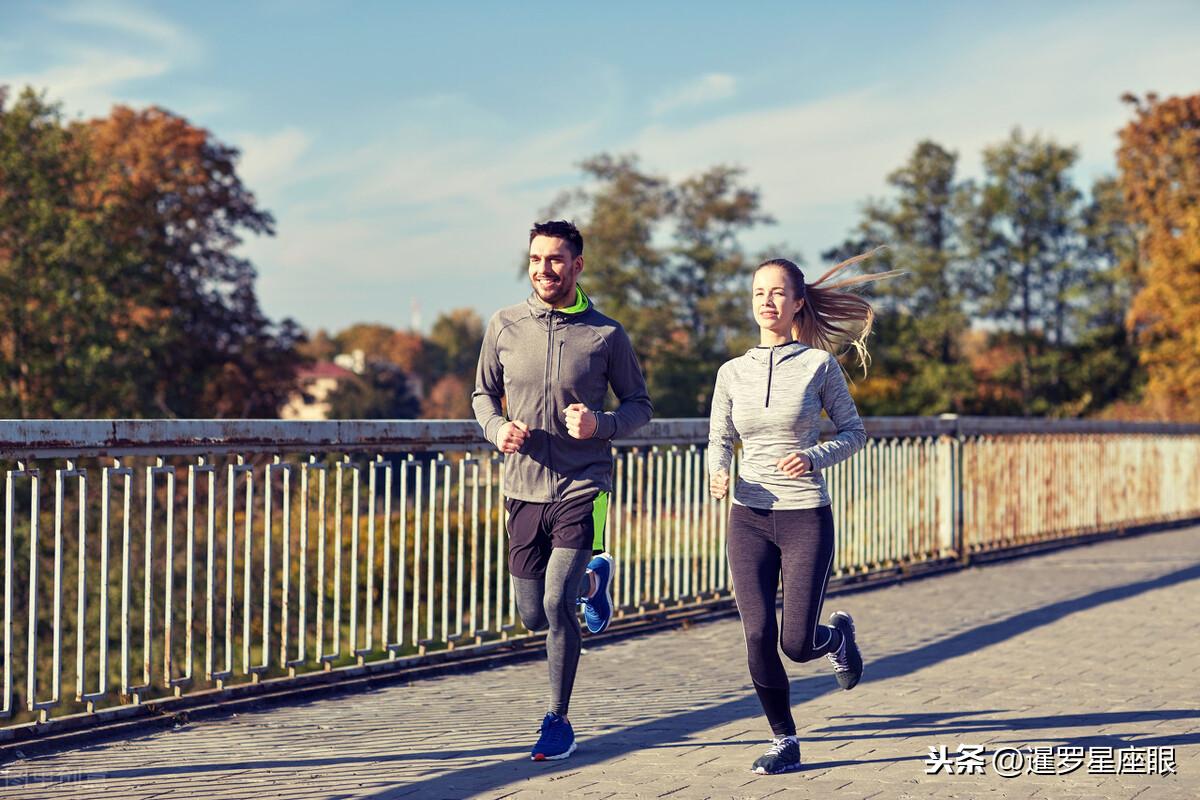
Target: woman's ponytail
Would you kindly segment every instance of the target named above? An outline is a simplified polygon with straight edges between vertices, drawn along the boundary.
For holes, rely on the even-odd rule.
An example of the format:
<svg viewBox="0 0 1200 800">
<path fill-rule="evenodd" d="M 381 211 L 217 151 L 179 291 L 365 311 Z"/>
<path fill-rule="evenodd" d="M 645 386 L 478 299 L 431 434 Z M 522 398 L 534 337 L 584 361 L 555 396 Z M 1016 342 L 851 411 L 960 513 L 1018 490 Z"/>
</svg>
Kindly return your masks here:
<svg viewBox="0 0 1200 800">
<path fill-rule="evenodd" d="M 881 247 L 840 262 L 811 284 L 805 282 L 802 270 L 794 263 L 786 259 L 771 259 L 760 264 L 758 269 L 770 266 L 780 267 L 786 272 L 796 298 L 804 301 L 796 315 L 792 330 L 793 337 L 804 344 L 839 355 L 847 349 L 853 348 L 865 373 L 870 361 L 866 340 L 871 331 L 875 316 L 874 310 L 868 301 L 848 290 L 878 280 L 899 275 L 900 271 L 892 271 L 843 279 L 832 283 L 827 282 L 848 267 L 872 257 Z"/>
</svg>

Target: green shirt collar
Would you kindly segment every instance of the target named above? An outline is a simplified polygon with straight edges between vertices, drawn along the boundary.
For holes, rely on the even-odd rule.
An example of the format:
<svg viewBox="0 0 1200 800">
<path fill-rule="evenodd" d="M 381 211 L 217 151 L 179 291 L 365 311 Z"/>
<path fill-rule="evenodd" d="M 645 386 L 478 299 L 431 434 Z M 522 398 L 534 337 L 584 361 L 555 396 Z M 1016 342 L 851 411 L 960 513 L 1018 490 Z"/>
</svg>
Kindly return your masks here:
<svg viewBox="0 0 1200 800">
<path fill-rule="evenodd" d="M 576 290 L 576 301 L 573 305 L 559 310 L 565 314 L 578 314 L 587 310 L 590 302 L 587 296 L 583 291 L 581 287 L 577 283 Z"/>
</svg>

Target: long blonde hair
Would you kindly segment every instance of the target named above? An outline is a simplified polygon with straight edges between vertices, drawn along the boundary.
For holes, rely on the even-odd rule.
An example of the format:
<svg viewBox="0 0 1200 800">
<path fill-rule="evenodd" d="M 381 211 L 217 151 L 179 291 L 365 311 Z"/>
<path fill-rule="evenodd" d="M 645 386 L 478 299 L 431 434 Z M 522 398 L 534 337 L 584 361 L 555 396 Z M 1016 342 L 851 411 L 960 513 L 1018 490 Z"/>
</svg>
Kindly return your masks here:
<svg viewBox="0 0 1200 800">
<path fill-rule="evenodd" d="M 827 271 L 813 283 L 806 283 L 803 272 L 795 262 L 782 258 L 769 259 L 760 264 L 754 272 L 773 266 L 783 269 L 795 297 L 804 301 L 796 314 L 792 327 L 792 337 L 803 344 L 839 355 L 849 349 L 853 349 L 865 374 L 871 359 L 865 341 L 873 328 L 875 311 L 867 300 L 847 290 L 869 283 L 902 274 L 899 270 L 856 276 L 829 283 L 829 280 L 847 268 L 877 254 L 883 247 L 877 248 L 842 261 Z"/>
</svg>

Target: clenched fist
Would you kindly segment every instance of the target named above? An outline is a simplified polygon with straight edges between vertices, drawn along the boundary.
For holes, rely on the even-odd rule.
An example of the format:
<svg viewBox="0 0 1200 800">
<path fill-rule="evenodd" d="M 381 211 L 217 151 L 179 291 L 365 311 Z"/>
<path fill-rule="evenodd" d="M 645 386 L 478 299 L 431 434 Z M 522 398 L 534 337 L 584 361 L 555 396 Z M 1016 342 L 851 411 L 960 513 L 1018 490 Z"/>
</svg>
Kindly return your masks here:
<svg viewBox="0 0 1200 800">
<path fill-rule="evenodd" d="M 581 403 L 575 403 L 570 405 L 563 411 L 569 435 L 577 439 L 587 439 L 593 436 L 597 428 L 596 414 Z"/>
<path fill-rule="evenodd" d="M 713 499 L 721 500 L 727 495 L 730 478 L 729 473 L 725 471 L 719 471 L 711 475 L 710 480 L 710 494 Z"/>
<path fill-rule="evenodd" d="M 794 479 L 798 478 L 812 471 L 812 464 L 810 460 L 807 456 L 801 454 L 791 453 L 779 460 L 776 466 L 788 477 Z"/>
<path fill-rule="evenodd" d="M 529 436 L 529 427 L 521 421 L 514 420 L 504 424 L 501 428 L 498 437 L 498 445 L 501 452 L 507 454 L 511 454 L 519 451 Z"/>
</svg>

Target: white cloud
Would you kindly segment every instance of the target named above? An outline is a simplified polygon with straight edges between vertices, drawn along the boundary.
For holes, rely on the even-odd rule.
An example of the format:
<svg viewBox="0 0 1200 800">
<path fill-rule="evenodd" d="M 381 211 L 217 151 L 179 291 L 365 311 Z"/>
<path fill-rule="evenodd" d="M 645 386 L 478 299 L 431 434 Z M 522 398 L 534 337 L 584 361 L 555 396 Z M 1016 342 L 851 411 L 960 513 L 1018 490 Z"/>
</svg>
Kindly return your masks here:
<svg viewBox="0 0 1200 800">
<path fill-rule="evenodd" d="M 293 126 L 267 135 L 245 134 L 233 137 L 242 154 L 237 169 L 245 185 L 258 192 L 267 192 L 290 182 L 297 173 L 297 166 L 301 158 L 310 148 L 311 138 L 303 131 Z"/>
<path fill-rule="evenodd" d="M 684 85 L 671 90 L 659 96 L 652 103 L 652 113 L 657 116 L 681 109 L 701 106 L 732 97 L 736 91 L 737 82 L 734 76 L 722 73 L 711 73 L 702 76 Z"/>
<path fill-rule="evenodd" d="M 199 44 L 176 25 L 146 9 L 117 3 L 82 2 L 62 7 L 50 9 L 48 13 L 59 22 L 78 25 L 99 30 L 106 30 L 140 39 L 143 44 L 150 44 L 179 54 L 182 50 L 193 55 Z"/>
<path fill-rule="evenodd" d="M 166 59 L 142 58 L 97 50 L 81 50 L 76 53 L 72 63 L 56 66 L 39 73 L 5 76 L 3 81 L 14 87 L 30 86 L 48 91 L 52 99 L 64 101 L 68 114 L 104 114 L 118 101 L 115 91 L 118 86 L 129 81 L 157 77 L 169 71 L 170 65 Z"/>
<path fill-rule="evenodd" d="M 48 8 L 46 14 L 54 23 L 54 35 L 39 46 L 43 52 L 61 54 L 59 63 L 37 72 L 0 76 L 0 81 L 18 87 L 27 85 L 46 90 L 52 99 L 63 101 L 68 114 L 103 115 L 117 102 L 133 105 L 146 104 L 131 96 L 126 88 L 131 82 L 162 77 L 180 65 L 195 60 L 203 52 L 199 42 L 177 26 L 146 9 L 111 3 L 78 3 L 58 8 Z"/>
</svg>

